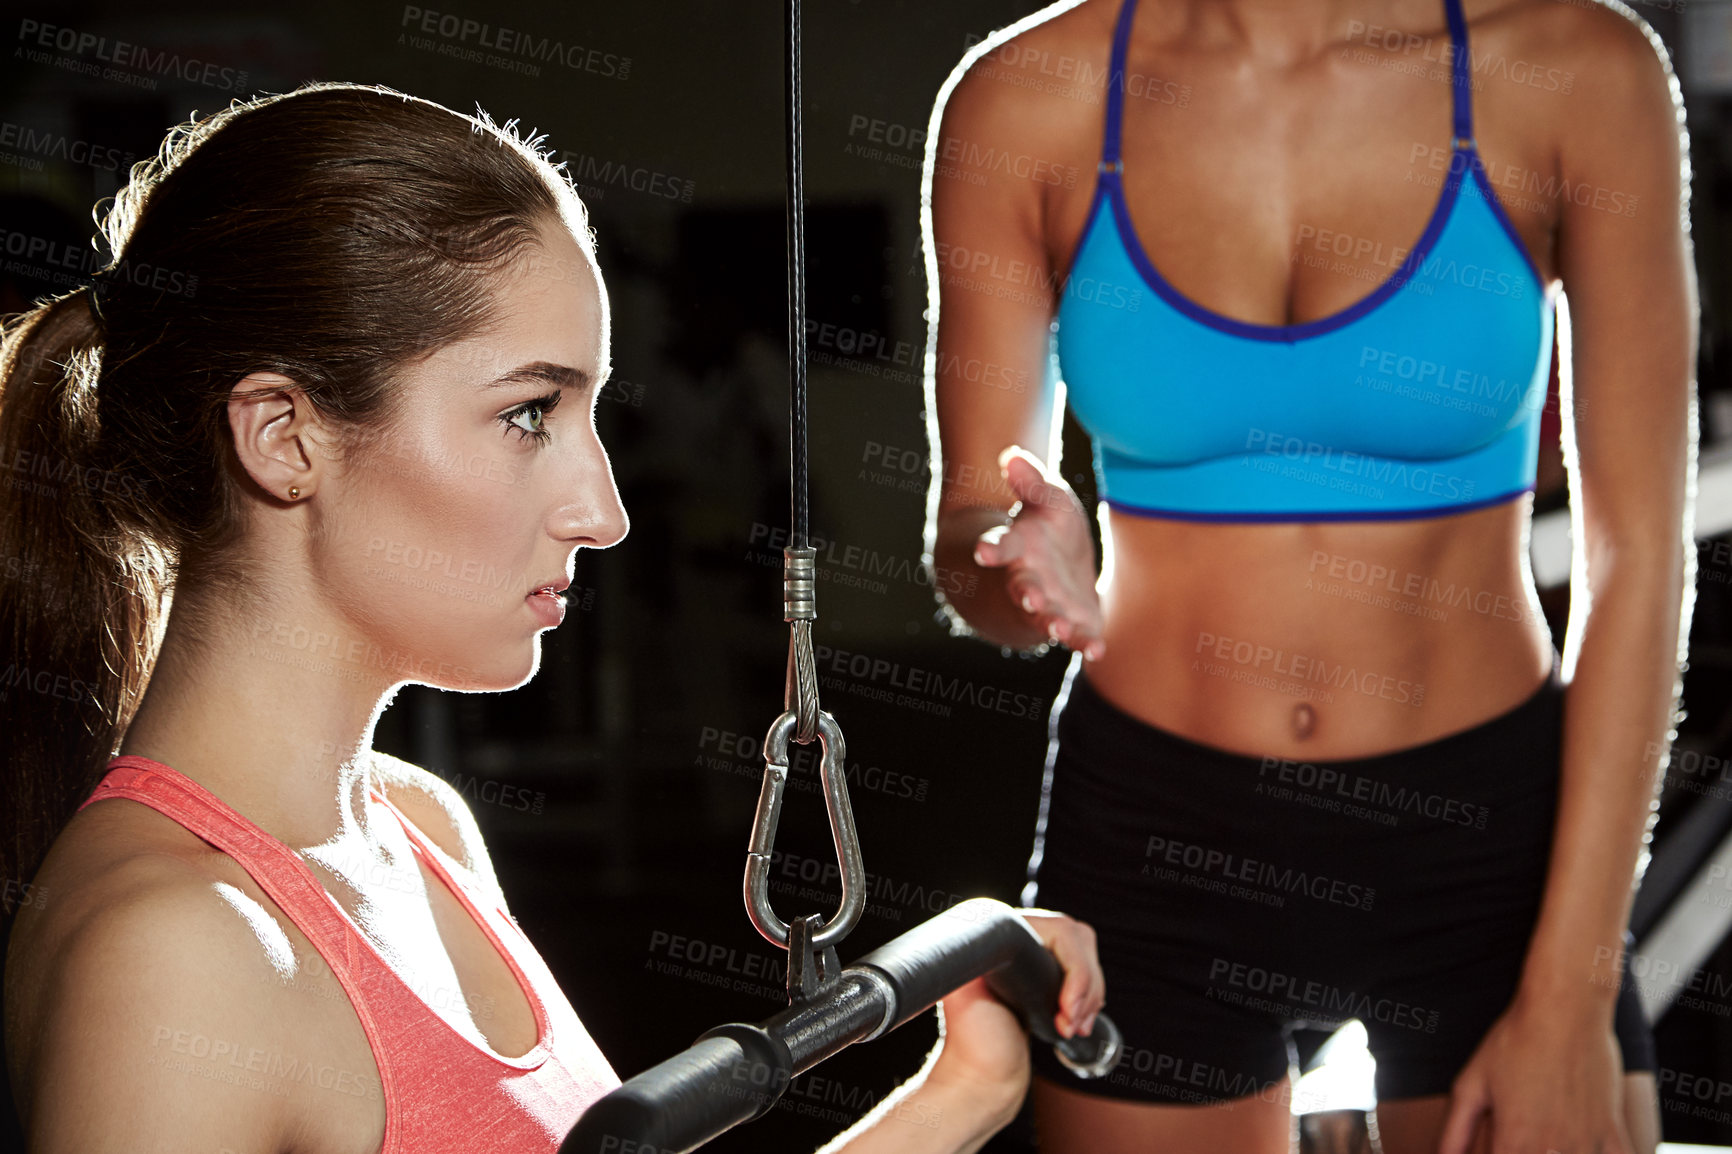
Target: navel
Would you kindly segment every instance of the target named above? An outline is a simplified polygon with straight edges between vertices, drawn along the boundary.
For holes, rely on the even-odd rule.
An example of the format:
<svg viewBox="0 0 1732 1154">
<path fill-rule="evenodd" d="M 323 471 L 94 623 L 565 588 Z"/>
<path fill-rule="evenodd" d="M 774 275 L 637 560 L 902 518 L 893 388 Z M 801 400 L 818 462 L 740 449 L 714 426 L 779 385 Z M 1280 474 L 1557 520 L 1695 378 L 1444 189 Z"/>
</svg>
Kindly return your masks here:
<svg viewBox="0 0 1732 1154">
<path fill-rule="evenodd" d="M 1296 739 L 1303 740 L 1309 737 L 1314 730 L 1316 723 L 1316 715 L 1312 706 L 1308 703 L 1301 702 L 1294 706 L 1291 720 L 1293 732 Z"/>
</svg>

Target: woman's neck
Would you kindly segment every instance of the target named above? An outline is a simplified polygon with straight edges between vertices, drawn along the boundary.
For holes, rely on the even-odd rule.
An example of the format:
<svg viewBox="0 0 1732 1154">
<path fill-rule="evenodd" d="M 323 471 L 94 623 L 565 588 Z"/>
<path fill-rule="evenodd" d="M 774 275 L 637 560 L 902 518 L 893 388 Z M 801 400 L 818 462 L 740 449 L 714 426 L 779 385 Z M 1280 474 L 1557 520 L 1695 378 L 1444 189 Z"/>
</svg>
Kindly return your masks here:
<svg viewBox="0 0 1732 1154">
<path fill-rule="evenodd" d="M 148 684 L 119 751 L 160 761 L 200 784 L 273 837 L 298 850 L 357 836 L 373 846 L 366 801 L 372 781 L 371 752 L 374 727 L 398 680 L 389 671 L 353 661 L 352 628 L 307 599 L 279 599 L 261 612 L 205 602 L 195 606 L 176 598 Z"/>
</svg>

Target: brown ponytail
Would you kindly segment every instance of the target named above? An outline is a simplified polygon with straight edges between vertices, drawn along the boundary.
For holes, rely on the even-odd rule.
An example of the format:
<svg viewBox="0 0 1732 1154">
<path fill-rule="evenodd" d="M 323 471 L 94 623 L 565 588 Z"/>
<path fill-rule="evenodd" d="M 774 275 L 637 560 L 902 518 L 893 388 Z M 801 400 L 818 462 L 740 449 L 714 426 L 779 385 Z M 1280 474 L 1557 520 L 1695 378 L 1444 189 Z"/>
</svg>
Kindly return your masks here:
<svg viewBox="0 0 1732 1154">
<path fill-rule="evenodd" d="M 100 331 L 87 288 L 47 301 L 0 331 L 0 553 L 0 626 L 5 661 L 0 666 L 0 733 L 4 733 L 3 805 L 7 813 L 2 907 L 6 918 L 31 897 L 30 879 L 63 819 L 95 783 L 95 774 L 117 744 L 141 691 L 159 634 L 168 578 L 162 554 L 146 541 L 129 540 L 108 514 L 101 490 L 110 479 L 93 463 L 96 432 L 95 388 L 101 361 Z M 27 772 L 31 768 L 61 767 L 61 772 Z"/>
<path fill-rule="evenodd" d="M 535 241 L 537 227 L 553 218 L 578 227 L 583 209 L 562 174 L 512 130 L 383 88 L 323 83 L 232 107 L 171 132 L 159 156 L 138 166 L 101 224 L 110 260 L 90 286 L 45 302 L 0 328 L 0 790 L 0 926 L 8 926 L 49 846 L 117 749 L 149 677 L 174 593 L 248 584 L 240 549 L 246 509 L 225 412 L 233 385 L 254 370 L 284 373 L 331 424 L 359 435 L 391 418 L 392 370 L 490 323 L 492 275 Z"/>
</svg>

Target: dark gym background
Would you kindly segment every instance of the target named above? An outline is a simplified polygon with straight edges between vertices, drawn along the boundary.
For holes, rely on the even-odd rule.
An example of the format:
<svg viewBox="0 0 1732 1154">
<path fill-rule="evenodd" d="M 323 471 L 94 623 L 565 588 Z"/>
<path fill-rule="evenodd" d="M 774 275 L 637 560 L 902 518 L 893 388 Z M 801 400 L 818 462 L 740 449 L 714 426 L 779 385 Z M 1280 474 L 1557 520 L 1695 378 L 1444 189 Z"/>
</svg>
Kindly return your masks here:
<svg viewBox="0 0 1732 1154">
<path fill-rule="evenodd" d="M 543 671 L 527 688 L 500 696 L 404 689 L 381 723 L 377 743 L 456 784 L 481 822 L 512 906 L 613 1065 L 627 1077 L 721 1021 L 767 1017 L 781 1002 L 781 958 L 749 926 L 738 894 L 766 727 L 780 711 L 785 641 L 778 568 L 787 518 L 781 3 L 555 0 L 261 0 L 141 4 L 38 1 L 3 5 L 8 44 L 0 71 L 0 230 L 81 246 L 91 234 L 90 209 L 187 114 L 318 78 L 374 82 L 545 132 L 587 201 L 613 306 L 615 375 L 597 409 L 633 528 L 619 548 L 580 555 L 566 624 L 544 637 Z M 811 0 L 804 12 L 814 533 L 823 538 L 817 641 L 853 673 L 826 678 L 824 701 L 846 731 L 850 790 L 872 882 L 868 915 L 841 952 L 847 960 L 967 895 L 1018 899 L 1038 801 L 1047 709 L 1067 657 L 1025 658 L 946 634 L 919 563 L 927 477 L 920 369 L 925 295 L 918 222 L 921 142 L 939 86 L 970 44 L 1039 6 L 1031 0 Z M 1727 289 L 1732 5 L 1690 0 L 1636 8 L 1667 41 L 1686 88 L 1694 165 L 1694 230 L 1704 309 L 1701 377 L 1705 449 L 1728 433 L 1720 300 Z M 714 1150 L 809 1150 L 849 1123 L 915 1068 L 935 1037 L 931 1014 L 883 1042 L 850 1051 L 799 1081 L 768 1119 L 716 1142 Z M 1711 541 L 1703 546 L 1682 745 L 1716 756 L 1732 752 L 1732 569 Z M 783 914 L 834 908 L 832 853 L 811 751 L 803 753 L 782 822 L 776 904 Z M 1723 992 L 1700 1008 L 1674 1008 L 1659 1025 L 1662 1065 L 1732 1081 L 1732 997 Z M 480 48 L 480 32 L 423 32 L 426 10 L 580 46 L 564 63 Z M 32 36 L 44 24 L 167 50 L 178 63 L 116 66 L 97 49 L 42 50 Z M 0 313 L 64 287 L 51 267 L 5 248 Z M 1732 1126 L 1690 1117 L 1693 1099 L 1664 1101 L 1667 1139 L 1732 1144 Z M 1092 494 L 1086 442 L 1070 424 L 1063 470 L 1086 499 Z M 1701 790 L 1667 789 L 1659 839 L 1693 806 L 1721 803 Z M 1555 456 L 1543 464 L 1541 511 L 1564 503 Z M 918 708 L 883 703 L 916 680 Z M 1725 949 L 1709 964 L 1732 976 Z M 992 1149 L 1016 1149 L 1014 1128 Z M 1564 600 L 1547 595 L 1560 627 Z"/>
</svg>

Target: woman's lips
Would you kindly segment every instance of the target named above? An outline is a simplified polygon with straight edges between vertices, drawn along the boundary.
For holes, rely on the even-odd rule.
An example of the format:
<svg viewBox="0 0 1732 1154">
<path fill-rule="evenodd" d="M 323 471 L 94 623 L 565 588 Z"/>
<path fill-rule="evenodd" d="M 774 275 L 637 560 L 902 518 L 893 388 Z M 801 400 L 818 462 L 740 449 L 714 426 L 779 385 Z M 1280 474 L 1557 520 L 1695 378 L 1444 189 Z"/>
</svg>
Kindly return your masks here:
<svg viewBox="0 0 1732 1154">
<path fill-rule="evenodd" d="M 566 599 L 551 588 L 543 588 L 528 595 L 525 599 L 538 618 L 548 627 L 556 627 L 562 622 L 566 607 Z"/>
</svg>

